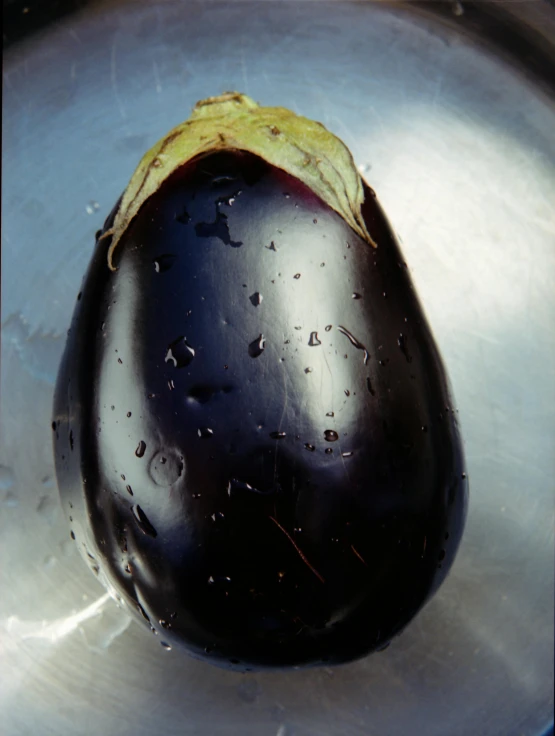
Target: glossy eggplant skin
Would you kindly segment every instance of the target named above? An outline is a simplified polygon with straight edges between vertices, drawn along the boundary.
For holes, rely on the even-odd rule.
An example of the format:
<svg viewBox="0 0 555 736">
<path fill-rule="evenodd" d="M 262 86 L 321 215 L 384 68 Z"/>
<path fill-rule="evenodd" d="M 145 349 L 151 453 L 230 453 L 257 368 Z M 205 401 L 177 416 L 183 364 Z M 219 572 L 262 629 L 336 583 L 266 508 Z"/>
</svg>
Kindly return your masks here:
<svg viewBox="0 0 555 736">
<path fill-rule="evenodd" d="M 126 232 L 115 255 L 116 272 L 107 267 L 108 240 L 98 240 L 75 311 L 57 383 L 53 422 L 57 476 L 63 505 L 81 554 L 110 590 L 165 643 L 222 666 L 243 669 L 343 663 L 380 649 L 402 630 L 443 581 L 453 561 L 463 529 L 468 499 L 463 453 L 444 368 L 394 236 L 373 192 L 365 185 L 364 217 L 377 249 L 362 240 L 305 185 L 250 153 L 231 151 L 199 157 L 178 170 L 143 207 Z"/>
</svg>

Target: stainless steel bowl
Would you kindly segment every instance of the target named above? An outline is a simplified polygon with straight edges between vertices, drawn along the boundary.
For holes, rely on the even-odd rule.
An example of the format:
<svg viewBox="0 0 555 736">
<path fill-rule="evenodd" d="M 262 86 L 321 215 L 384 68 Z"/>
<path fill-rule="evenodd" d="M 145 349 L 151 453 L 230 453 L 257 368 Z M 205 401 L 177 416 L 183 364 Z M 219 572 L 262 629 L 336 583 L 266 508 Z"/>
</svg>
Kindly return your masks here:
<svg viewBox="0 0 555 736">
<path fill-rule="evenodd" d="M 4 65 L 2 323 L 0 479 L 0 730 L 4 734 L 109 734 L 305 736 L 312 735 L 539 736 L 553 720 L 553 509 L 555 466 L 555 6 L 543 1 L 513 4 L 322 2 L 188 2 L 124 0 L 90 5 L 6 50 Z M 76 553 L 60 511 L 53 471 L 50 418 L 54 380 L 74 302 L 93 247 L 95 233 L 125 186 L 143 150 L 185 117 L 196 100 L 228 89 L 240 89 L 264 104 L 281 104 L 324 123 L 347 143 L 403 239 L 405 255 L 445 359 L 458 402 L 469 467 L 471 504 L 464 542 L 448 582 L 400 638 L 382 653 L 342 668 L 242 676 L 222 671 L 164 650 L 133 623 L 102 590 Z"/>
</svg>

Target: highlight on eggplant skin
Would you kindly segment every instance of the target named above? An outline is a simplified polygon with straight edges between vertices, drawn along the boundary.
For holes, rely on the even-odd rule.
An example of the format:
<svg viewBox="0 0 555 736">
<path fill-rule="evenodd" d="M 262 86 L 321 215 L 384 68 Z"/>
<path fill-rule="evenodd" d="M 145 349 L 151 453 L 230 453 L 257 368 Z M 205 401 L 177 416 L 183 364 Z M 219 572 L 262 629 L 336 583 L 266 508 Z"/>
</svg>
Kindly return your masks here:
<svg viewBox="0 0 555 736">
<path fill-rule="evenodd" d="M 382 649 L 405 628 L 445 579 L 459 546 L 467 509 L 467 484 L 462 446 L 445 370 L 394 235 L 372 190 L 362 181 L 361 213 L 372 242 L 355 232 L 345 219 L 302 181 L 250 151 L 227 149 L 201 153 L 175 169 L 145 201 L 121 234 L 111 270 L 108 257 L 119 201 L 99 235 L 75 310 L 56 386 L 52 427 L 58 486 L 75 544 L 94 574 L 166 649 L 181 649 L 216 665 L 239 670 L 341 664 Z"/>
</svg>

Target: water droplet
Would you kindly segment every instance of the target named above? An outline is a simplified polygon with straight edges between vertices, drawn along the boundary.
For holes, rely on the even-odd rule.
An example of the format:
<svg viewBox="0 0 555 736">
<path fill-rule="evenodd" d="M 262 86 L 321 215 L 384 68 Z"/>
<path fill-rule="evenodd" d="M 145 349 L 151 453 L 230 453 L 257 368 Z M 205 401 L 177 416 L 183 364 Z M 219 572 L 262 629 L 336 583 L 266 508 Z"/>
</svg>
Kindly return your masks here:
<svg viewBox="0 0 555 736">
<path fill-rule="evenodd" d="M 171 645 L 164 641 L 161 641 L 160 643 L 163 649 L 167 651 L 170 651 L 171 649 Z"/>
<path fill-rule="evenodd" d="M 185 225 L 189 223 L 191 219 L 191 218 L 188 212 L 185 207 L 181 210 L 181 213 L 177 214 L 176 215 L 175 219 L 180 223 Z"/>
<path fill-rule="evenodd" d="M 202 427 L 204 428 L 199 428 L 197 431 L 199 437 L 205 439 L 211 438 L 212 437 L 214 433 L 212 429 L 207 427 Z"/>
<path fill-rule="evenodd" d="M 195 232 L 199 238 L 218 238 L 225 245 L 229 245 L 233 248 L 238 248 L 244 243 L 240 240 L 232 240 L 229 231 L 229 226 L 227 223 L 227 215 L 219 211 L 218 206 L 216 202 L 216 219 L 212 222 L 198 222 L 195 226 Z"/>
<path fill-rule="evenodd" d="M 327 332 L 331 331 L 332 327 L 331 323 L 330 325 L 325 326 L 325 331 Z"/>
<path fill-rule="evenodd" d="M 126 415 L 128 419 L 129 418 L 132 416 L 132 412 L 129 411 L 129 413 L 128 411 Z"/>
<path fill-rule="evenodd" d="M 461 2 L 456 1 L 452 6 L 452 11 L 455 16 L 459 17 L 463 15 L 464 13 L 464 7 Z"/>
<path fill-rule="evenodd" d="M 344 392 L 345 396 L 349 397 L 350 395 L 350 391 L 347 389 L 345 389 Z"/>
<path fill-rule="evenodd" d="M 156 273 L 163 273 L 169 270 L 172 266 L 176 260 L 177 256 L 172 254 L 163 254 L 153 259 L 154 268 Z"/>
<path fill-rule="evenodd" d="M 465 480 L 467 478 L 467 474 L 466 473 L 462 473 L 461 478 L 461 479 Z"/>
<path fill-rule="evenodd" d="M 145 442 L 141 440 L 138 445 L 135 451 L 135 453 L 136 457 L 141 458 L 144 456 L 146 449 L 146 444 Z"/>
<path fill-rule="evenodd" d="M 345 458 L 351 457 L 353 454 L 353 452 L 352 451 L 342 452 L 342 457 Z"/>
<path fill-rule="evenodd" d="M 134 517 L 140 530 L 146 535 L 156 539 L 157 534 L 156 530 L 151 523 L 145 513 L 139 505 L 135 503 L 131 508 Z"/>
<path fill-rule="evenodd" d="M 326 263 L 325 265 L 325 262 L 322 262 L 320 265 L 320 267 L 325 267 Z"/>
<path fill-rule="evenodd" d="M 86 206 L 86 214 L 91 215 L 98 211 L 100 207 L 99 203 L 97 201 L 91 200 Z"/>
<path fill-rule="evenodd" d="M 276 440 L 284 439 L 286 437 L 286 433 L 285 432 L 277 431 L 273 431 L 275 432 L 271 432 L 269 436 L 273 439 Z"/>
<path fill-rule="evenodd" d="M 265 348 L 265 339 L 262 333 L 254 341 L 249 344 L 248 349 L 249 356 L 252 358 L 256 358 L 260 356 L 263 352 Z"/>
<path fill-rule="evenodd" d="M 150 619 L 142 605 L 139 603 L 137 603 L 137 608 L 139 612 L 148 623 L 150 623 Z"/>
<path fill-rule="evenodd" d="M 297 280 L 300 279 L 301 275 L 300 273 L 297 273 L 292 277 Z"/>
<path fill-rule="evenodd" d="M 164 487 L 170 486 L 178 480 L 183 473 L 184 465 L 184 460 L 183 456 L 173 451 L 159 450 L 153 457 L 149 466 L 149 473 L 152 480 L 158 485 Z"/>
<path fill-rule="evenodd" d="M 337 441 L 339 437 L 338 433 L 334 430 L 328 429 L 324 431 L 324 437 L 326 441 L 331 442 Z"/>
<path fill-rule="evenodd" d="M 195 351 L 188 343 L 184 336 L 181 336 L 169 345 L 165 358 L 165 362 L 170 362 L 171 360 L 176 368 L 183 368 L 189 366 L 195 355 Z"/>
<path fill-rule="evenodd" d="M 372 386 L 372 385 L 370 377 L 367 377 L 366 380 L 366 384 L 368 392 L 373 396 L 375 396 L 375 392 Z"/>
<path fill-rule="evenodd" d="M 245 491 L 259 493 L 263 493 L 249 484 L 243 481 L 236 479 L 232 479 L 228 482 L 227 491 L 229 497 L 232 493 Z"/>
<path fill-rule="evenodd" d="M 351 332 L 342 326 L 337 326 L 338 331 L 347 337 L 351 343 L 356 349 L 364 351 L 364 364 L 367 364 L 370 356 L 364 345 L 358 340 L 354 336 Z"/>
<path fill-rule="evenodd" d="M 328 448 L 324 451 L 326 452 L 324 453 L 329 455 L 333 453 L 333 449 L 332 448 Z"/>
<path fill-rule="evenodd" d="M 313 220 L 313 224 L 317 224 L 317 220 L 315 217 Z"/>
<path fill-rule="evenodd" d="M 76 539 L 75 534 L 73 530 L 70 531 L 70 536 L 72 540 L 75 540 Z"/>
<path fill-rule="evenodd" d="M 310 333 L 310 337 L 308 343 L 309 346 L 318 346 L 322 344 L 320 340 L 319 341 L 318 333 L 314 331 Z"/>
<path fill-rule="evenodd" d="M 303 328 L 300 326 L 296 326 L 293 328 L 297 331 L 299 331 Z"/>
<path fill-rule="evenodd" d="M 82 297 L 82 292 L 80 291 L 77 296 L 77 301 L 80 301 Z"/>
<path fill-rule="evenodd" d="M 308 367 L 304 369 L 305 374 L 308 374 L 313 372 L 313 368 L 312 367 Z"/>
<path fill-rule="evenodd" d="M 274 241 L 271 241 L 270 245 L 264 247 L 267 249 L 275 252 L 277 249 L 275 245 Z"/>
<path fill-rule="evenodd" d="M 400 349 L 406 359 L 407 363 L 412 362 L 412 358 L 409 354 L 407 344 L 408 338 L 401 333 L 397 341 Z"/>
<path fill-rule="evenodd" d="M 133 496 L 133 491 L 130 485 L 126 485 L 126 489 L 128 493 L 132 496 Z"/>
<path fill-rule="evenodd" d="M 354 300 L 358 300 L 362 298 L 360 293 L 355 292 L 353 293 L 352 294 L 352 299 Z"/>
<path fill-rule="evenodd" d="M 232 194 L 226 195 L 221 197 L 216 200 L 216 206 L 224 205 L 231 207 L 234 203 L 236 199 L 242 192 L 242 190 L 239 190 Z"/>
<path fill-rule="evenodd" d="M 250 301 L 252 305 L 256 307 L 260 305 L 263 299 L 262 295 L 258 292 L 254 292 L 249 298 Z"/>
<path fill-rule="evenodd" d="M 328 412 L 326 414 L 327 417 L 334 417 L 334 412 L 332 411 Z"/>
<path fill-rule="evenodd" d="M 429 432 L 428 431 L 428 429 L 427 425 L 423 425 L 421 428 L 421 430 L 425 433 Z"/>
<path fill-rule="evenodd" d="M 309 443 L 305 443 L 304 445 L 305 449 L 306 449 L 311 452 L 314 452 L 316 448 L 315 447 L 315 446 Z"/>
</svg>

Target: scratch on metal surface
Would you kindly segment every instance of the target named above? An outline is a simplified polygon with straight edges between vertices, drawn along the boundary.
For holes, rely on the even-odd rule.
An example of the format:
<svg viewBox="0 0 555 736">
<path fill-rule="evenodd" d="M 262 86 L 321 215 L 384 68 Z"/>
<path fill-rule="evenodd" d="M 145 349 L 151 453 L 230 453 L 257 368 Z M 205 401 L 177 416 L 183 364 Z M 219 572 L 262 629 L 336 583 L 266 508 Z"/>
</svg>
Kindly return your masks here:
<svg viewBox="0 0 555 736">
<path fill-rule="evenodd" d="M 438 106 L 438 103 L 442 93 L 443 79 L 443 74 L 437 78 L 433 94 L 432 101 L 432 107 L 435 108 Z"/>
<path fill-rule="evenodd" d="M 119 95 L 117 79 L 117 64 L 116 51 L 117 41 L 114 40 L 111 51 L 111 71 L 110 73 L 113 92 L 120 111 L 121 117 L 125 120 L 127 116 L 124 106 Z"/>
<path fill-rule="evenodd" d="M 344 118 L 332 114 L 326 113 L 326 116 L 329 121 L 330 130 L 337 130 L 337 134 L 339 135 L 339 131 L 342 131 L 341 136 L 344 139 L 348 141 L 356 142 L 358 137 L 355 130 L 351 126 L 347 124 Z"/>
<path fill-rule="evenodd" d="M 70 29 L 69 28 L 68 33 L 77 43 L 78 43 L 82 45 L 82 40 L 75 31 L 76 30 Z"/>
<path fill-rule="evenodd" d="M 242 47 L 241 54 L 241 61 L 242 73 L 244 89 L 245 92 L 248 96 L 250 94 L 248 82 L 248 77 L 245 56 L 244 50 Z"/>
<path fill-rule="evenodd" d="M 156 60 L 153 60 L 153 70 L 155 81 L 155 85 L 156 91 L 159 95 L 162 91 L 162 87 L 160 78 L 157 65 Z"/>
<path fill-rule="evenodd" d="M 463 333 L 476 338 L 481 341 L 485 342 L 491 345 L 496 346 L 500 344 L 499 339 L 479 330 L 467 327 L 461 327 L 458 329 Z"/>
<path fill-rule="evenodd" d="M 368 113 L 373 117 L 377 124 L 382 135 L 385 136 L 387 132 L 385 126 L 384 128 L 383 119 L 379 112 L 373 106 L 369 106 Z"/>
</svg>

